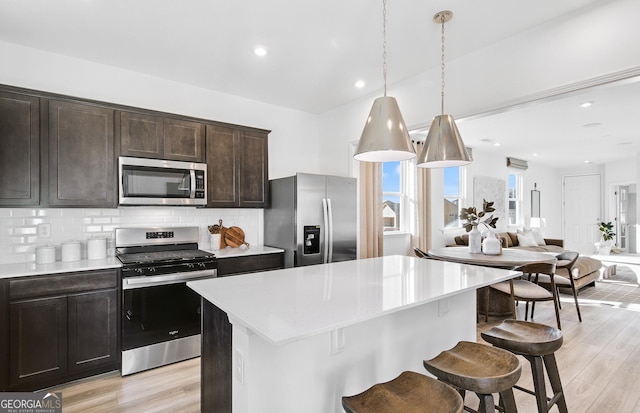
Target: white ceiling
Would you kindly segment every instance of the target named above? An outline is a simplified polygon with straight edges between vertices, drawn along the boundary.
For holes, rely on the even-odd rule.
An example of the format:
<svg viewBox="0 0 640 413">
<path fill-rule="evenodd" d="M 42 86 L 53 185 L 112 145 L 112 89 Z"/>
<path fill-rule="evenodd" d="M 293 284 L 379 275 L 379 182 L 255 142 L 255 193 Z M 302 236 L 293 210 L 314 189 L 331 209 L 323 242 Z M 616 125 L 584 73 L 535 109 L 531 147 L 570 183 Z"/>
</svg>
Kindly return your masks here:
<svg viewBox="0 0 640 413">
<path fill-rule="evenodd" d="M 0 40 L 152 75 L 281 106 L 319 114 L 356 100 L 379 95 L 382 90 L 382 0 L 183 0 L 0 0 Z M 433 15 L 440 10 L 451 9 L 455 16 L 446 26 L 447 59 L 458 57 L 558 19 L 563 19 L 597 5 L 602 0 L 543 0 L 526 2 L 505 0 L 470 1 L 466 0 L 388 0 L 387 13 L 388 84 L 394 83 L 439 66 L 440 50 L 440 27 L 432 22 Z M 639 87 L 637 82 L 623 107 L 606 111 L 612 95 L 587 98 L 597 102 L 589 111 L 579 110 L 573 101 L 556 100 L 544 105 L 529 105 L 532 115 L 519 110 L 488 117 L 477 117 L 459 125 L 467 145 L 478 148 L 490 146 L 483 139 L 502 142 L 500 150 L 511 156 L 529 160 L 535 151 L 539 160 L 547 159 L 562 167 L 569 151 L 585 150 L 580 159 L 602 162 L 602 144 L 616 142 L 612 153 L 640 152 L 637 144 L 616 145 L 640 140 L 638 128 L 631 124 L 639 112 Z M 259 44 L 268 50 L 268 55 L 260 59 L 252 51 Z M 582 128 L 584 123 L 602 122 L 602 127 Z M 360 79 L 367 83 L 363 89 L 354 88 L 354 82 Z M 558 151 L 559 137 L 571 136 Z"/>
<path fill-rule="evenodd" d="M 640 77 L 624 80 L 512 107 L 490 113 L 473 116 L 467 119 L 458 119 L 457 124 L 466 145 L 476 150 L 488 151 L 556 168 L 574 168 L 590 164 L 599 164 L 636 156 L 640 151 Z M 427 130 L 413 131 L 411 136 L 419 140 L 426 136 Z M 581 103 L 592 102 L 590 107 L 582 108 Z"/>
</svg>

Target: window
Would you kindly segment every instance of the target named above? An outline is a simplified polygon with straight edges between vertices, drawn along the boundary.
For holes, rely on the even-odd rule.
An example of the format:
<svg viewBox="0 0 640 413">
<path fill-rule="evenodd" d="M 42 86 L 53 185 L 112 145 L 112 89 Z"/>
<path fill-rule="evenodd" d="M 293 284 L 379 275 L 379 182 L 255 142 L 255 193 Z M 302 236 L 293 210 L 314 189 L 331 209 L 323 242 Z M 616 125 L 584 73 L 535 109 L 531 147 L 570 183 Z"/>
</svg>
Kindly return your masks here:
<svg viewBox="0 0 640 413">
<path fill-rule="evenodd" d="M 522 174 L 509 173 L 509 188 L 508 192 L 509 194 L 508 198 L 509 210 L 509 225 L 517 225 L 520 223 L 522 198 Z"/>
<path fill-rule="evenodd" d="M 402 196 L 401 187 L 401 165 L 399 160 L 394 162 L 387 162 L 383 163 L 383 209 L 384 231 L 397 231 L 400 229 L 401 217 L 401 202 Z"/>
<path fill-rule="evenodd" d="M 460 227 L 460 222 L 459 217 L 461 205 L 461 168 L 457 166 L 444 168 L 444 228 L 456 228 Z"/>
</svg>

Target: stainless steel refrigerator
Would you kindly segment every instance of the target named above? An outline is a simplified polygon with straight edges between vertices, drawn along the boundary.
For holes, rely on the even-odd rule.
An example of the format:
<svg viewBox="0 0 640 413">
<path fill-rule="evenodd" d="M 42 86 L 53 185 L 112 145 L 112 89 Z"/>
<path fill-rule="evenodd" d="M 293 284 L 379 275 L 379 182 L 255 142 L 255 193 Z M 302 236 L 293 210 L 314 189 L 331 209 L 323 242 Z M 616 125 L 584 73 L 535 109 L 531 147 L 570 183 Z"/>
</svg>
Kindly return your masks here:
<svg viewBox="0 0 640 413">
<path fill-rule="evenodd" d="M 294 176 L 270 180 L 270 207 L 264 210 L 264 245 L 285 249 L 285 268 L 357 259 L 357 182 L 355 178 L 298 173 Z"/>
</svg>

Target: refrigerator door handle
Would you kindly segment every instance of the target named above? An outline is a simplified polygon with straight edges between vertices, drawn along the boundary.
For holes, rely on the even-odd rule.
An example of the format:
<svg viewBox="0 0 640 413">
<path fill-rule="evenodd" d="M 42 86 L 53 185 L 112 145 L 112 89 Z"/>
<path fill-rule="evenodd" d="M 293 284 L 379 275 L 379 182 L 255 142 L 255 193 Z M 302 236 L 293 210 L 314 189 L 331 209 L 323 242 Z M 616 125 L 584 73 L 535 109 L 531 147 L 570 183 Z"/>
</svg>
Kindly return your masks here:
<svg viewBox="0 0 640 413">
<path fill-rule="evenodd" d="M 323 212 L 324 230 L 323 228 L 324 236 L 324 244 L 323 263 L 328 263 L 329 248 L 328 243 L 329 245 L 328 228 L 329 230 L 328 213 L 328 206 L 327 199 L 324 197 L 322 201 L 323 205 Z"/>
<path fill-rule="evenodd" d="M 327 197 L 328 215 L 329 228 L 328 235 L 328 262 L 333 262 L 333 230 L 334 232 L 333 223 L 333 219 L 332 206 L 331 199 Z"/>
</svg>

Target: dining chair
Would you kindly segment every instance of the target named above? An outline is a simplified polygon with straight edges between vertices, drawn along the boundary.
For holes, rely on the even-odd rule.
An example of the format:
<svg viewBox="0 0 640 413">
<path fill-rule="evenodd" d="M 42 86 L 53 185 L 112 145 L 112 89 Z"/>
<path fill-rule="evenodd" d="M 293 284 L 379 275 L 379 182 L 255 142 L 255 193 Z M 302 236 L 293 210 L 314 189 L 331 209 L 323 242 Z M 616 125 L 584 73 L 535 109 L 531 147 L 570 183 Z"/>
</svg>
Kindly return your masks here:
<svg viewBox="0 0 640 413">
<path fill-rule="evenodd" d="M 561 329 L 561 325 L 556 287 L 554 278 L 556 263 L 533 263 L 524 265 L 515 269 L 522 272 L 522 276 L 518 279 L 513 279 L 490 285 L 490 288 L 510 296 L 511 302 L 512 317 L 516 320 L 516 310 L 515 305 L 516 301 L 523 301 L 526 303 L 525 312 L 525 321 L 528 320 L 528 316 L 529 302 L 533 303 L 541 301 L 553 301 L 558 329 Z M 549 290 L 526 278 L 529 278 L 534 280 L 543 274 L 549 275 L 551 286 Z"/>
<path fill-rule="evenodd" d="M 578 297 L 572 272 L 580 253 L 573 251 L 565 251 L 557 256 L 556 270 L 560 268 L 565 268 L 569 274 L 568 278 L 554 273 L 553 278 L 556 290 L 556 297 L 558 295 L 560 288 L 566 288 L 571 289 L 574 299 L 576 309 L 579 321 L 582 322 L 581 314 L 578 301 Z M 552 288 L 551 277 L 546 274 L 539 274 L 537 281 L 538 284 L 549 290 Z M 532 318 L 535 306 L 535 302 L 532 305 Z M 561 310 L 561 304 L 558 298 L 558 306 Z"/>
</svg>

